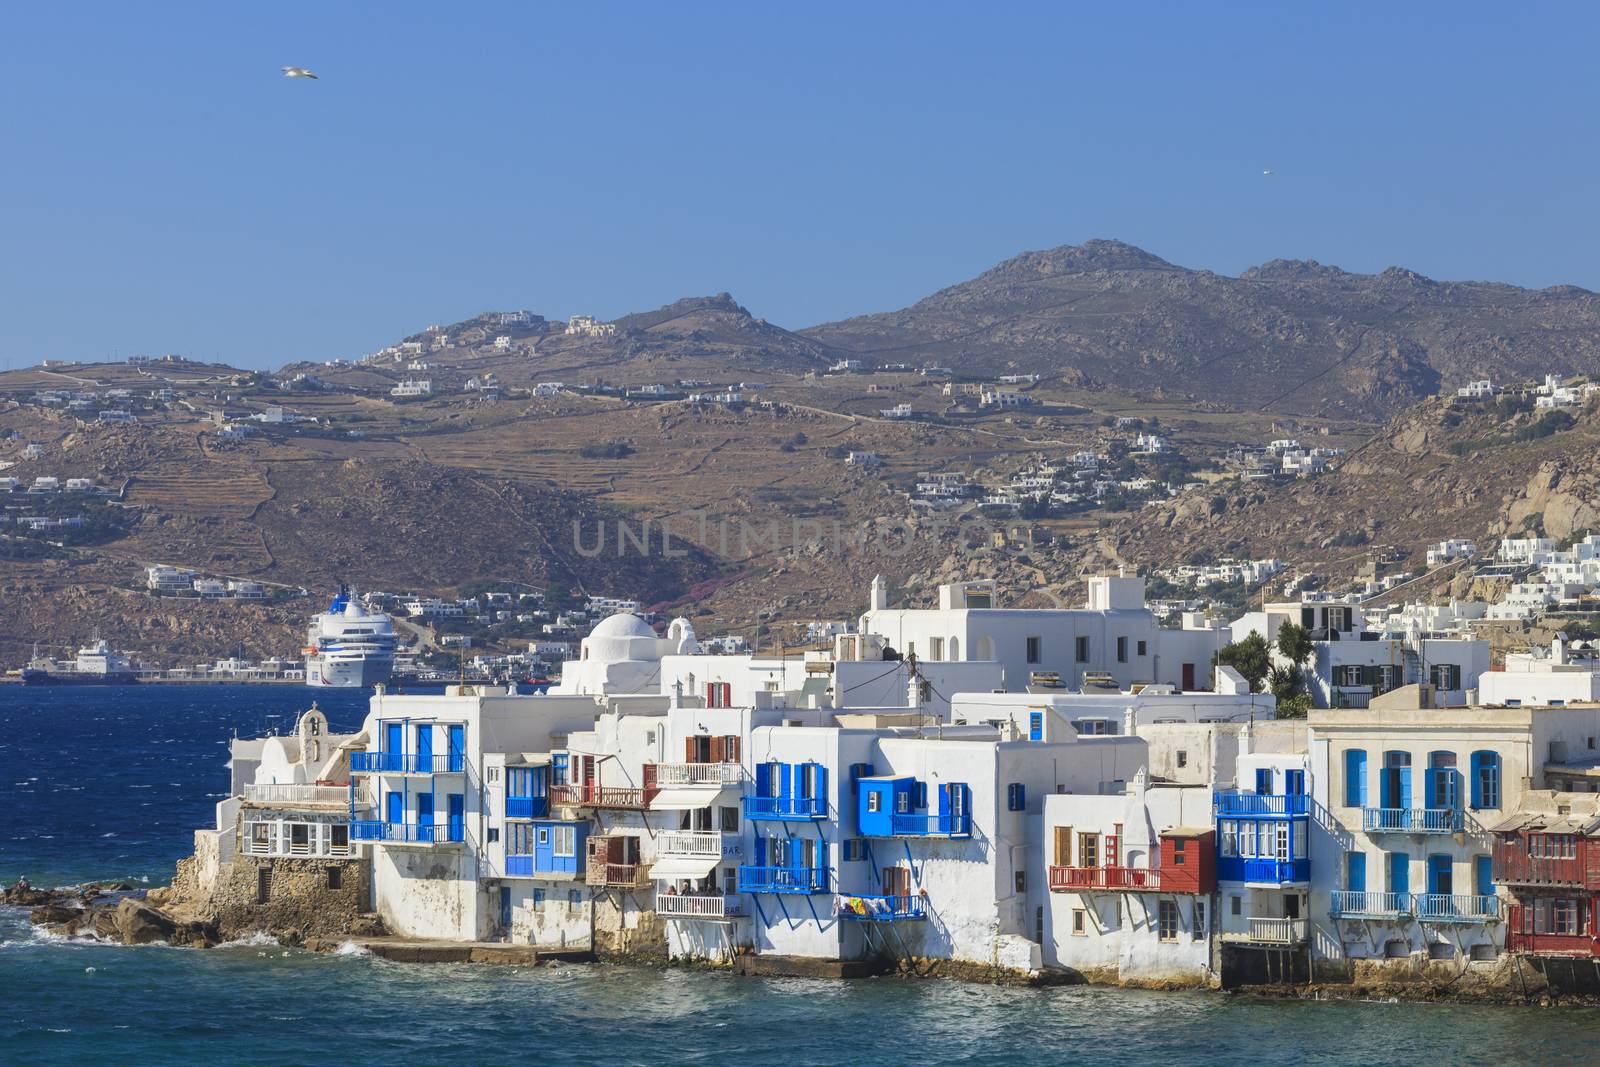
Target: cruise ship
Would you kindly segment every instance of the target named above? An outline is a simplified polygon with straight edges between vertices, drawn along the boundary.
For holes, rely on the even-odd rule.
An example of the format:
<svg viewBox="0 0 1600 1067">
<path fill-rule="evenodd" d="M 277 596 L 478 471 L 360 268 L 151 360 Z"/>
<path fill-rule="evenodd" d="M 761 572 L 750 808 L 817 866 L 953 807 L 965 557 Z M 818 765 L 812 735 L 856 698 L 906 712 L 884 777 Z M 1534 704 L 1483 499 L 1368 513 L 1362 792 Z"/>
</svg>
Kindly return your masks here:
<svg viewBox="0 0 1600 1067">
<path fill-rule="evenodd" d="M 342 586 L 327 610 L 313 617 L 307 636 L 305 677 L 307 684 L 316 687 L 368 687 L 389 682 L 393 668 L 396 639 L 392 621 L 386 613 L 368 611 L 357 596 Z"/>
<path fill-rule="evenodd" d="M 38 656 L 37 647 L 29 665 L 20 672 L 23 683 L 34 685 L 86 684 L 109 685 L 131 684 L 138 680 L 134 666 L 124 654 L 113 649 L 108 642 L 96 636 L 90 644 L 78 650 L 76 658 L 72 663 L 59 663 L 51 658 Z"/>
</svg>

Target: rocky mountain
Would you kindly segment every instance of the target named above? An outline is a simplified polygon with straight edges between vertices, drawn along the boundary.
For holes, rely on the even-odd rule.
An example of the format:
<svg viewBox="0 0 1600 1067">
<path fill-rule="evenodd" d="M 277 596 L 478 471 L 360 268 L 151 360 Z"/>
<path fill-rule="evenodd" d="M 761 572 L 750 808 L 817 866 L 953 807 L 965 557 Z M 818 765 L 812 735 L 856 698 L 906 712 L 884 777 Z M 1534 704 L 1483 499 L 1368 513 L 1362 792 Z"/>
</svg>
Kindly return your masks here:
<svg viewBox="0 0 1600 1067">
<path fill-rule="evenodd" d="M 939 363 L 968 376 L 1033 372 L 1158 394 L 1286 413 L 1383 418 L 1440 391 L 1482 376 L 1501 380 L 1600 370 L 1600 296 L 1571 286 L 1532 290 L 1496 283 L 1436 281 L 1397 267 L 1366 276 L 1308 261 L 1274 260 L 1234 277 L 1181 267 L 1122 242 L 1097 240 L 1018 256 L 902 310 L 864 316 L 801 331 L 837 356 L 853 354 L 882 361 Z"/>
<path fill-rule="evenodd" d="M 1505 536 L 1548 536 L 1566 542 L 1600 529 L 1600 411 L 1593 404 L 1570 413 L 1537 411 L 1529 400 L 1471 403 L 1435 398 L 1395 419 L 1331 473 L 1312 479 L 1265 485 L 1233 481 L 1190 492 L 1112 524 L 1101 539 L 1106 555 L 1144 569 L 1229 556 L 1284 558 L 1300 571 L 1347 579 L 1371 558 L 1388 558 L 1398 570 L 1421 571 L 1427 545 L 1450 538 L 1469 538 L 1486 550 Z"/>
</svg>

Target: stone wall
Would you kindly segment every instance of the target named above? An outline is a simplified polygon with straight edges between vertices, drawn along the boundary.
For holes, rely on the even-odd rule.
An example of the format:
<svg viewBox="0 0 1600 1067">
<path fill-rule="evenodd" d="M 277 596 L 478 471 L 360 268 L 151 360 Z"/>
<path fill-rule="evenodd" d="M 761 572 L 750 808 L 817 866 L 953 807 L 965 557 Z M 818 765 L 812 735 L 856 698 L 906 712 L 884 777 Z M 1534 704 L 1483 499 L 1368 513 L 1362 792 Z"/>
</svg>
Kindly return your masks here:
<svg viewBox="0 0 1600 1067">
<path fill-rule="evenodd" d="M 641 900 L 648 897 L 648 890 L 637 894 L 621 890 L 598 890 L 593 901 L 593 950 L 601 956 L 655 959 L 665 959 L 667 952 L 666 922 L 653 909 L 643 908 Z"/>
<path fill-rule="evenodd" d="M 367 865 L 360 859 L 263 858 L 242 856 L 222 868 L 213 892 L 204 898 L 225 938 L 234 939 L 260 930 L 294 944 L 312 938 L 340 938 L 348 935 L 371 899 Z M 267 902 L 258 904 L 258 881 L 262 868 L 268 871 Z M 340 888 L 329 888 L 329 871 L 339 871 Z"/>
</svg>

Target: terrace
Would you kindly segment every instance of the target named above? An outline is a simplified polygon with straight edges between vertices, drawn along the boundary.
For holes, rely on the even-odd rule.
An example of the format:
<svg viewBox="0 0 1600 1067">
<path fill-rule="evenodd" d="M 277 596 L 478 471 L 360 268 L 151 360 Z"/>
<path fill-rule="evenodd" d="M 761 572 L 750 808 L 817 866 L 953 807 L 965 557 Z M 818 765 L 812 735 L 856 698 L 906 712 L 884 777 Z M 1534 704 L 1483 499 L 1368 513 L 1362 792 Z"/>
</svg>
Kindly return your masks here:
<svg viewBox="0 0 1600 1067">
<path fill-rule="evenodd" d="M 776 796 L 748 796 L 743 798 L 743 816 L 749 820 L 774 821 L 807 821 L 826 817 L 826 800 L 822 797 Z"/>
<path fill-rule="evenodd" d="M 734 858 L 740 855 L 742 848 L 740 835 L 715 831 L 662 831 L 656 838 L 656 852 L 659 857 L 712 858 L 717 859 Z"/>
</svg>

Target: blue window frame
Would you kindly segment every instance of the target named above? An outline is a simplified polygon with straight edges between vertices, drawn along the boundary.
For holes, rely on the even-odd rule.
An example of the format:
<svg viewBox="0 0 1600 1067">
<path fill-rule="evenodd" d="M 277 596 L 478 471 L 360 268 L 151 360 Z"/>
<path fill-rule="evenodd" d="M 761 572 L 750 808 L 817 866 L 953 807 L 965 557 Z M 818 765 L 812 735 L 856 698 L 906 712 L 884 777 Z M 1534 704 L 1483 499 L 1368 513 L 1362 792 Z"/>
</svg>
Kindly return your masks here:
<svg viewBox="0 0 1600 1067">
<path fill-rule="evenodd" d="M 1029 737 L 1030 741 L 1041 741 L 1043 733 L 1043 711 L 1032 711 L 1029 716 Z"/>
<path fill-rule="evenodd" d="M 569 754 L 565 753 L 555 753 L 550 757 L 551 785 L 568 785 Z"/>
<path fill-rule="evenodd" d="M 1271 768 L 1258 768 L 1255 773 L 1255 792 L 1259 795 L 1271 795 L 1273 774 Z"/>
<path fill-rule="evenodd" d="M 1473 752 L 1470 759 L 1471 769 L 1471 806 L 1475 809 L 1498 809 L 1501 805 L 1501 758 L 1497 752 L 1486 750 Z"/>
<path fill-rule="evenodd" d="M 926 782 L 920 781 L 914 782 L 915 798 L 914 802 L 917 809 L 926 809 L 928 805 L 928 794 Z"/>
<path fill-rule="evenodd" d="M 1284 793 L 1289 796 L 1299 796 L 1305 793 L 1304 771 L 1299 769 L 1286 769 L 1284 773 Z"/>
<path fill-rule="evenodd" d="M 543 908 L 546 898 L 546 890 L 542 888 L 534 888 L 532 895 L 532 900 L 534 908 Z"/>
<path fill-rule="evenodd" d="M 1010 783 L 1007 787 L 1007 810 L 1012 811 L 1024 811 L 1026 807 L 1025 788 L 1024 783 Z"/>
<path fill-rule="evenodd" d="M 1405 853 L 1389 853 L 1387 857 L 1389 881 L 1388 892 L 1396 894 L 1409 894 L 1409 872 L 1410 856 Z"/>
<path fill-rule="evenodd" d="M 850 779 L 853 793 L 859 793 L 859 782 L 861 778 L 874 776 L 874 768 L 872 764 L 864 763 L 850 764 Z"/>
</svg>

